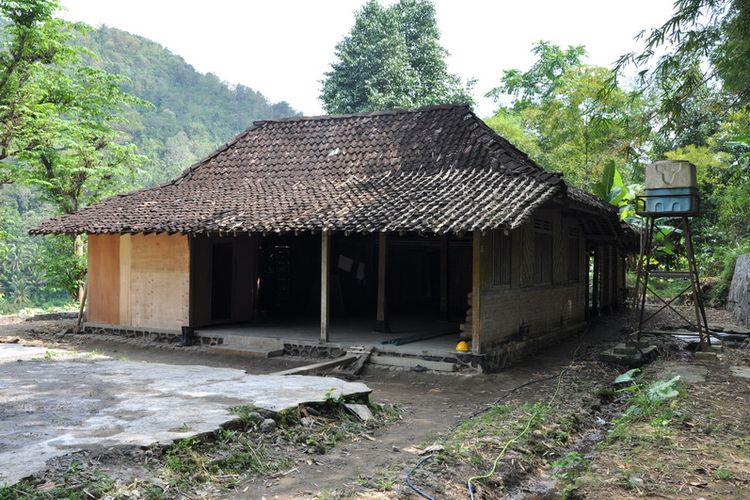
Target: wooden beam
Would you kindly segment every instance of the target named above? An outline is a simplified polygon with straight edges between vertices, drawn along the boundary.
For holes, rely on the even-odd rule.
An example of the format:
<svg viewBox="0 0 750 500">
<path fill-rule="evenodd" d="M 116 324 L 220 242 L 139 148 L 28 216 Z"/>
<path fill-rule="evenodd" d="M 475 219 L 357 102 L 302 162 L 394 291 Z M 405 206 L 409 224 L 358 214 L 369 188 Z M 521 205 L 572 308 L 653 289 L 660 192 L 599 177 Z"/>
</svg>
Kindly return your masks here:
<svg viewBox="0 0 750 500">
<path fill-rule="evenodd" d="M 330 231 L 321 231 L 321 278 L 320 301 L 321 310 L 320 313 L 320 342 L 328 342 L 329 336 L 330 310 L 329 304 L 330 292 L 330 286 L 329 282 L 330 272 Z"/>
<path fill-rule="evenodd" d="M 480 330 L 481 285 L 481 233 L 478 229 L 473 231 L 472 254 L 472 345 L 472 351 L 477 354 L 481 354 L 480 343 Z"/>
<path fill-rule="evenodd" d="M 357 354 L 348 354 L 340 357 L 308 365 L 306 365 L 272 373 L 271 375 L 295 375 L 313 373 L 320 370 L 333 368 L 339 366 L 352 363 L 363 355 Z"/>
<path fill-rule="evenodd" d="M 440 241 L 440 312 L 443 317 L 447 317 L 448 311 L 448 240 L 447 235 L 442 235 Z"/>
<path fill-rule="evenodd" d="M 388 244 L 387 233 L 379 232 L 378 249 L 378 280 L 377 303 L 377 310 L 375 331 L 387 333 L 390 332 L 390 328 L 387 315 L 386 277 L 387 267 L 387 248 Z"/>
</svg>

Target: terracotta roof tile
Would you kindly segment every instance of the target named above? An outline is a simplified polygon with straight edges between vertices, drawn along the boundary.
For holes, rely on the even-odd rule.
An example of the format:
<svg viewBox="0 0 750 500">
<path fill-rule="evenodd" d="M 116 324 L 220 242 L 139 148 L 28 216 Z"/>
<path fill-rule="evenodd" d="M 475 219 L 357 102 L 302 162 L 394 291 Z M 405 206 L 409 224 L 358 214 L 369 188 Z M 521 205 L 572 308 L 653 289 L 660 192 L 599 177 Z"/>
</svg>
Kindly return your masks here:
<svg viewBox="0 0 750 500">
<path fill-rule="evenodd" d="M 71 215 L 49 219 L 31 233 L 83 233 L 172 232 L 194 233 L 224 231 L 273 232 L 335 230 L 361 232 L 390 230 L 399 231 L 443 232 L 518 226 L 539 206 L 555 195 L 569 192 L 559 174 L 547 172 L 490 129 L 466 107 L 453 105 L 378 113 L 296 118 L 258 122 L 168 184 L 112 197 Z M 606 204 L 587 194 L 574 192 L 571 200 L 607 212 Z"/>
</svg>

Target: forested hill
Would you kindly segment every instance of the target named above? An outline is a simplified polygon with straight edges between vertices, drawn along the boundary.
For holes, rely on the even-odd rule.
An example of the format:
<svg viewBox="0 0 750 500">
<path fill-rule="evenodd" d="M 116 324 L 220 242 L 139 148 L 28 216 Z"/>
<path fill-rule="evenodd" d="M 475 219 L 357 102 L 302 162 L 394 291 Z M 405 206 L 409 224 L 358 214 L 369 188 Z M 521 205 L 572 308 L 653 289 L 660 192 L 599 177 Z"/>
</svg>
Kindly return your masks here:
<svg viewBox="0 0 750 500">
<path fill-rule="evenodd" d="M 260 93 L 242 85 L 229 86 L 214 75 L 199 73 L 183 59 L 155 42 L 114 28 L 102 27 L 85 36 L 80 42 L 98 56 L 96 64 L 113 73 L 123 75 L 130 80 L 123 87 L 130 93 L 151 103 L 152 107 L 133 108 L 128 113 L 129 122 L 125 128 L 141 153 L 149 158 L 144 175 L 139 176 L 138 183 L 150 185 L 169 179 L 250 125 L 254 120 L 289 116 L 297 114 L 287 102 L 272 103 Z"/>
</svg>

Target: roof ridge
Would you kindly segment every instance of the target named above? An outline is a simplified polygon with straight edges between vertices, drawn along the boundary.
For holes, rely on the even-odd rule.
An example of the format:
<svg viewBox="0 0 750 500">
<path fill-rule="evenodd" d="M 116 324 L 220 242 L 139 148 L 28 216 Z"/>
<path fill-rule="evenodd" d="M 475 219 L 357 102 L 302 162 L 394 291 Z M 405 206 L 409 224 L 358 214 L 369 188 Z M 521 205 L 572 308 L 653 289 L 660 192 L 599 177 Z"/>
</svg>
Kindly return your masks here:
<svg viewBox="0 0 750 500">
<path fill-rule="evenodd" d="M 253 125 L 261 125 L 267 123 L 278 123 L 301 121 L 313 121 L 330 120 L 362 117 L 383 116 L 435 111 L 447 109 L 465 109 L 470 111 L 469 105 L 465 103 L 454 103 L 452 104 L 440 104 L 423 106 L 415 108 L 394 108 L 394 109 L 365 112 L 303 116 L 294 116 L 279 118 L 257 120 L 253 121 Z"/>
<path fill-rule="evenodd" d="M 525 172 L 521 175 L 538 178 L 543 181 L 549 183 L 546 179 L 553 178 L 556 180 L 551 184 L 562 184 L 564 190 L 568 184 L 564 181 L 562 172 L 548 170 L 541 166 L 526 153 L 513 144 L 506 138 L 499 134 L 488 125 L 469 108 L 468 111 L 473 119 L 490 139 L 493 142 L 505 150 L 505 152 L 515 159 L 524 161 L 537 170 L 534 174 Z"/>
</svg>

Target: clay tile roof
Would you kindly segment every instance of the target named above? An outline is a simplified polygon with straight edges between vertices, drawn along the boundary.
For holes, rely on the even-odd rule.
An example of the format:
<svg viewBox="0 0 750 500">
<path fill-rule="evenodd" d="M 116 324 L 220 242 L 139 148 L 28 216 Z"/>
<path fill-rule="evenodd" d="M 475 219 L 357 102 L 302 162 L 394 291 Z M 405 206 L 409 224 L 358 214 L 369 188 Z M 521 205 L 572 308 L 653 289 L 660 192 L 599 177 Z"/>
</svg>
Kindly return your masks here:
<svg viewBox="0 0 750 500">
<path fill-rule="evenodd" d="M 465 105 L 450 105 L 364 114 L 303 117 L 258 122 L 169 183 L 113 197 L 69 215 L 52 218 L 30 232 L 34 234 L 54 233 L 217 232 L 270 232 L 336 230 L 358 232 L 385 231 L 456 232 L 476 229 L 515 228 L 530 216 L 536 208 L 557 194 L 566 197 L 569 190 L 558 174 L 545 171 L 477 118 Z M 577 190 L 570 199 L 596 210 L 607 210 L 597 198 Z"/>
</svg>

